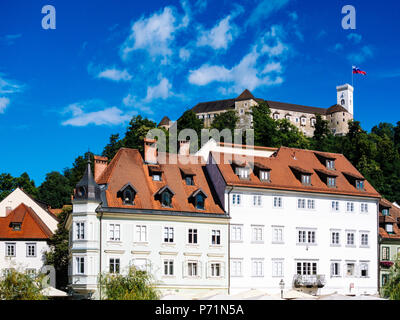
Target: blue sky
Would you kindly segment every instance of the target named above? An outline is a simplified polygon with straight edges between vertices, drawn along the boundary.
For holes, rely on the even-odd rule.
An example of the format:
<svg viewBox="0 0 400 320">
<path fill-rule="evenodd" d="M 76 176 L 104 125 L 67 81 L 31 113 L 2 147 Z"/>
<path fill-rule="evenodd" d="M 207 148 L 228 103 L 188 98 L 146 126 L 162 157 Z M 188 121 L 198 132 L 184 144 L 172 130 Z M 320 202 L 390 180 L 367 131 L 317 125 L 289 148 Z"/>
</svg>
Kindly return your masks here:
<svg viewBox="0 0 400 320">
<path fill-rule="evenodd" d="M 327 108 L 336 102 L 336 84 L 351 83 L 351 66 L 355 65 L 368 72 L 367 76 L 356 75 L 354 98 L 355 117 L 368 130 L 380 122 L 396 122 L 400 120 L 399 101 L 400 67 L 399 53 L 400 5 L 397 1 L 384 1 L 378 4 L 371 1 L 302 1 L 298 0 L 230 1 L 194 0 L 176 1 L 128 1 L 124 0 L 92 1 L 39 1 L 3 0 L 0 5 L 0 125 L 1 143 L 0 172 L 8 172 L 17 177 L 26 170 L 39 185 L 48 172 L 71 166 L 74 159 L 89 149 L 100 154 L 111 133 L 123 134 L 131 116 L 140 114 L 157 122 L 166 114 L 173 120 L 198 102 L 235 97 L 247 88 L 260 98 Z M 56 30 L 45 30 L 41 28 L 42 6 L 52 4 L 56 10 Z M 348 3 L 356 8 L 356 30 L 344 30 L 341 25 L 342 15 L 341 10 Z"/>
</svg>

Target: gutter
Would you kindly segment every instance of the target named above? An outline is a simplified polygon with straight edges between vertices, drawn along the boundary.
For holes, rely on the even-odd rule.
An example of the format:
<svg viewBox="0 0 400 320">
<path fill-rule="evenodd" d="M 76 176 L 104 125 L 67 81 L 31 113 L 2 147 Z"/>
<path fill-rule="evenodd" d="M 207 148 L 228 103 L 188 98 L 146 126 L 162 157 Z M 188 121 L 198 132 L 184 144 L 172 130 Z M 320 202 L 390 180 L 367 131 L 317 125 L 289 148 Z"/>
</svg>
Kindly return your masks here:
<svg viewBox="0 0 400 320">
<path fill-rule="evenodd" d="M 103 212 L 101 212 L 99 220 L 100 220 L 100 225 L 99 223 L 100 232 L 99 236 L 100 242 L 99 263 L 99 268 L 100 268 L 99 272 L 100 280 L 101 280 L 102 274 L 102 224 Z M 102 288 L 101 281 L 100 282 L 99 290 L 100 296 L 100 301 L 102 298 Z"/>
<path fill-rule="evenodd" d="M 230 255 L 231 257 L 230 250 L 230 222 L 228 225 L 228 294 L 232 293 L 231 292 L 230 275 Z M 230 218 L 230 194 L 234 188 L 232 186 L 228 193 L 228 214 Z"/>
</svg>

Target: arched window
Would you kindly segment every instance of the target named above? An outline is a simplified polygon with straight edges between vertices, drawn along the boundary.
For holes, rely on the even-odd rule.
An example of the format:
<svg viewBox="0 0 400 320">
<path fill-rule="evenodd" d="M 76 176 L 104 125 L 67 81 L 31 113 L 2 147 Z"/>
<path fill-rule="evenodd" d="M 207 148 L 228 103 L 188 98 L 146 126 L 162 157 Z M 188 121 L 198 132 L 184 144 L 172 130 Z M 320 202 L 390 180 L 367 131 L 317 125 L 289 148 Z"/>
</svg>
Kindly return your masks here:
<svg viewBox="0 0 400 320">
<path fill-rule="evenodd" d="M 168 191 L 164 191 L 161 196 L 161 202 L 163 206 L 167 207 L 171 207 L 171 202 L 172 198 L 170 193 Z"/>
<path fill-rule="evenodd" d="M 204 196 L 200 193 L 196 195 L 195 200 L 195 204 L 197 209 L 204 210 L 205 201 L 204 200 Z"/>
</svg>

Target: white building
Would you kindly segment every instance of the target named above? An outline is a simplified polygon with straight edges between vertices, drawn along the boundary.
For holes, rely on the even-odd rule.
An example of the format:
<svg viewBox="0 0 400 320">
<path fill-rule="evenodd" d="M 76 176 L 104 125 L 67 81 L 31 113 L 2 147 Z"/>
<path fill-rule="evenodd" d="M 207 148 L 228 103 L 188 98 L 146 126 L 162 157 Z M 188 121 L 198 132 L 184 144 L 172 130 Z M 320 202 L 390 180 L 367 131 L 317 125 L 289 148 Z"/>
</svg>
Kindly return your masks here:
<svg viewBox="0 0 400 320">
<path fill-rule="evenodd" d="M 278 149 L 262 148 L 247 149 L 247 158 L 234 157 L 243 153 L 243 148 L 235 152 L 235 146 L 209 141 L 198 154 L 203 155 L 210 151 L 207 166 L 207 171 L 219 199 L 224 205 L 224 209 L 231 218 L 230 225 L 230 292 L 234 293 L 251 289 L 260 289 L 275 293 L 280 290 L 280 280 L 284 281 L 286 290 L 294 288 L 322 294 L 336 292 L 346 294 L 376 294 L 378 290 L 378 240 L 378 205 L 380 196 L 374 189 L 343 155 L 282 147 Z"/>
<path fill-rule="evenodd" d="M 126 273 L 131 265 L 147 269 L 154 277 L 158 287 L 165 293 L 192 293 L 212 290 L 223 293 L 228 292 L 228 246 L 229 218 L 216 201 L 204 174 L 205 164 L 186 163 L 188 161 L 199 162 L 200 157 L 186 156 L 179 156 L 176 164 L 171 163 L 168 154 L 157 155 L 154 141 L 148 140 L 145 145 L 145 159 L 134 149 L 121 148 L 112 161 L 107 165 L 107 158 L 95 157 L 95 181 L 89 164 L 84 177 L 78 184 L 74 193 L 73 212 L 67 219 L 66 226 L 70 231 L 70 243 L 71 257 L 69 274 L 71 286 L 75 294 L 97 298 L 99 294 L 98 285 L 98 277 L 100 273 Z M 167 157 L 167 164 L 161 163 L 160 156 Z"/>
<path fill-rule="evenodd" d="M 0 273 L 12 269 L 33 274 L 37 274 L 44 265 L 44 254 L 49 250 L 48 241 L 53 234 L 57 227 L 57 220 L 55 216 L 19 188 L 17 188 L 0 203 Z"/>
</svg>

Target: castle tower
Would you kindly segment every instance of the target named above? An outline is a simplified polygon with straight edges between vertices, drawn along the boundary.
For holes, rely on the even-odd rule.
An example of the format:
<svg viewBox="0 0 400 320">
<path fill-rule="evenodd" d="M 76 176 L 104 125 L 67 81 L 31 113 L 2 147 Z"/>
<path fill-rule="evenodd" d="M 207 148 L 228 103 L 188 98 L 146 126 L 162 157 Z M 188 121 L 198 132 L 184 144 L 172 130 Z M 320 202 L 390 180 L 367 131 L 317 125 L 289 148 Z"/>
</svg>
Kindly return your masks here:
<svg viewBox="0 0 400 320">
<path fill-rule="evenodd" d="M 337 91 L 337 104 L 343 106 L 349 113 L 353 115 L 353 93 L 354 89 L 351 85 L 347 84 L 343 84 L 345 85 L 338 86 L 336 87 Z"/>
</svg>

